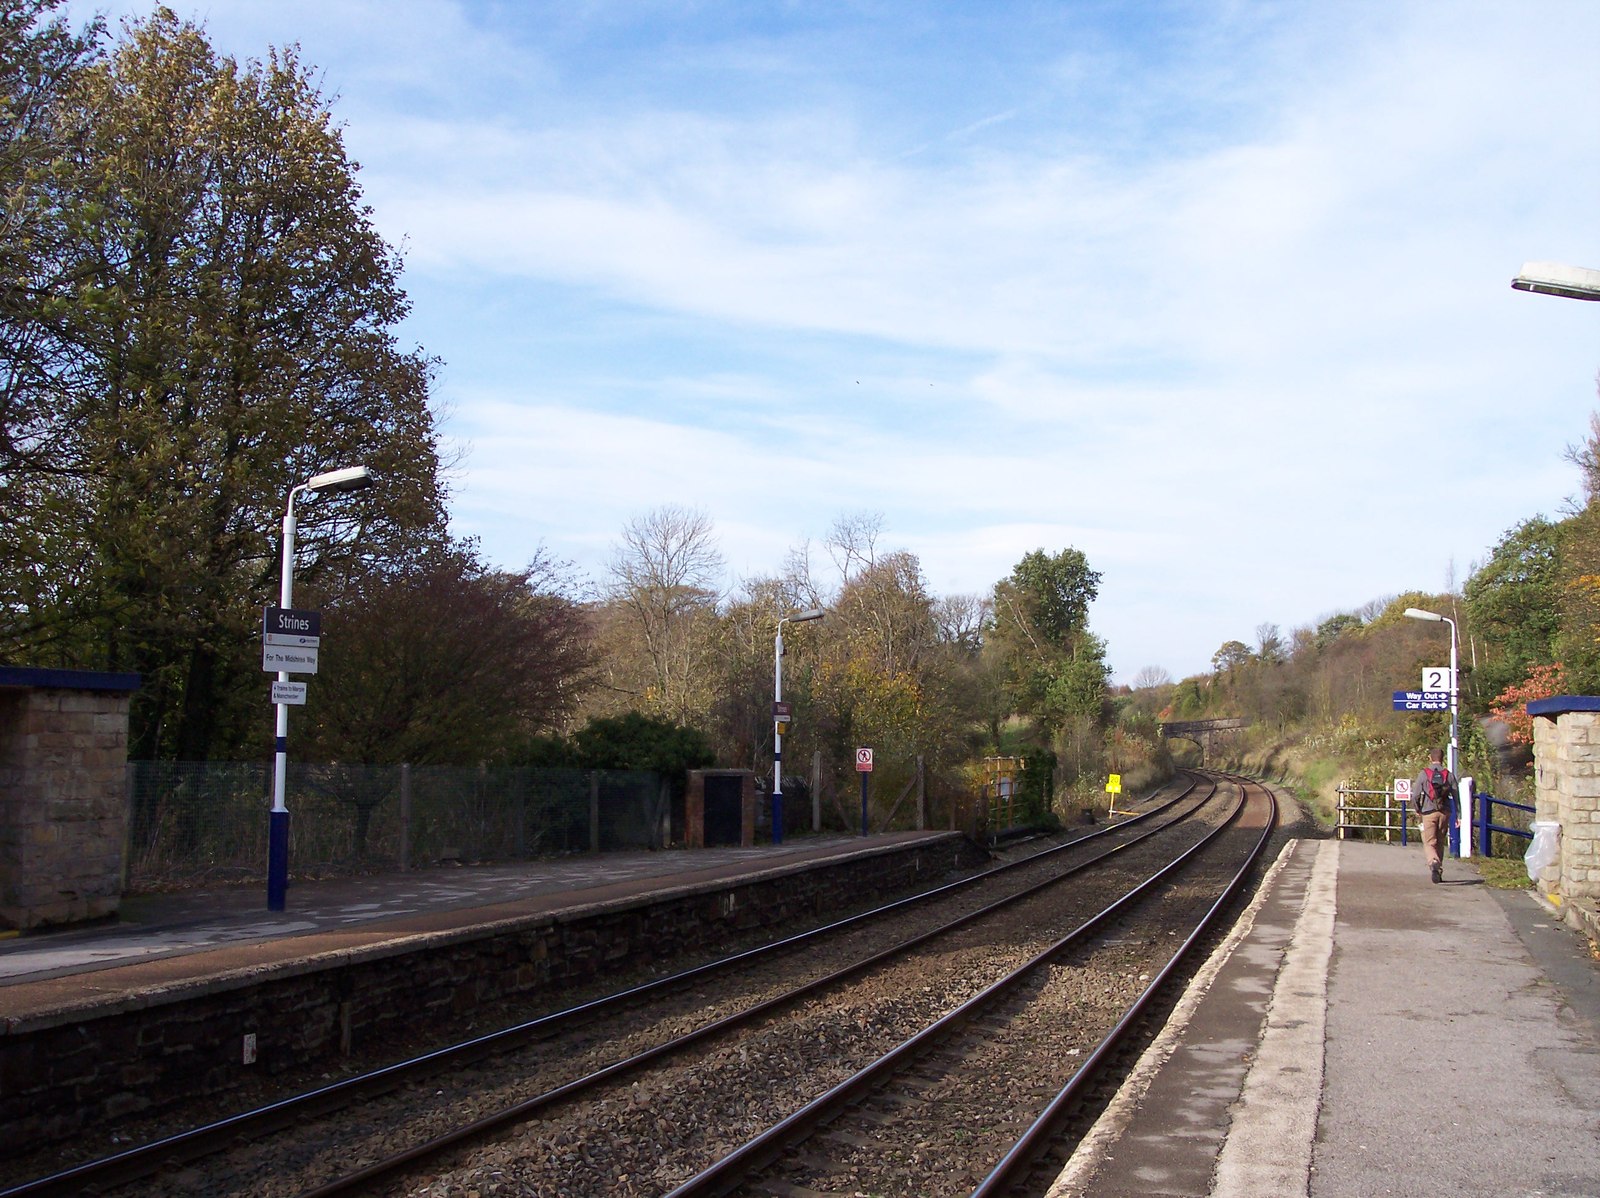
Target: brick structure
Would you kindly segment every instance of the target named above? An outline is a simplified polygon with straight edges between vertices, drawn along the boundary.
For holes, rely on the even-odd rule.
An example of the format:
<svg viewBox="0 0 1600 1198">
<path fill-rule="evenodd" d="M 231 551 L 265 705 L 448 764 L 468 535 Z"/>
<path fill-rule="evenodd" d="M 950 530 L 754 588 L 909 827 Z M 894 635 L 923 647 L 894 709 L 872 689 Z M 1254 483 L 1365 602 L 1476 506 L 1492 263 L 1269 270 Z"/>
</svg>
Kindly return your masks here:
<svg viewBox="0 0 1600 1198">
<path fill-rule="evenodd" d="M 121 899 L 126 835 L 126 761 L 129 700 L 138 683 L 138 675 L 0 667 L 0 929 L 23 929 L 95 919 L 116 913 Z"/>
<path fill-rule="evenodd" d="M 706 825 L 706 792 L 708 779 L 729 782 L 738 785 L 739 799 L 739 844 L 746 847 L 754 846 L 757 818 L 754 772 L 746 770 L 709 769 L 688 771 L 685 799 L 684 826 L 686 844 L 690 848 L 702 848 L 707 846 Z"/>
</svg>

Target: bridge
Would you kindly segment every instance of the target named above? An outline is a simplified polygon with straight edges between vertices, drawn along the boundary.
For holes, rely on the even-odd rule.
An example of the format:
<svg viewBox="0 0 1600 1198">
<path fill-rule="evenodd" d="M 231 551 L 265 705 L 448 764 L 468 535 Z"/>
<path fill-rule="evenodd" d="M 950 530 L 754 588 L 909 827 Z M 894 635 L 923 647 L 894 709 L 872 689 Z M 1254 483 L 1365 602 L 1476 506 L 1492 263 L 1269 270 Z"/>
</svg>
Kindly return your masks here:
<svg viewBox="0 0 1600 1198">
<path fill-rule="evenodd" d="M 1203 720 L 1163 722 L 1160 726 L 1160 735 L 1167 739 L 1185 739 L 1194 743 L 1200 748 L 1203 762 L 1210 751 L 1218 734 L 1235 732 L 1248 726 L 1248 720 L 1241 718 L 1217 718 Z"/>
</svg>

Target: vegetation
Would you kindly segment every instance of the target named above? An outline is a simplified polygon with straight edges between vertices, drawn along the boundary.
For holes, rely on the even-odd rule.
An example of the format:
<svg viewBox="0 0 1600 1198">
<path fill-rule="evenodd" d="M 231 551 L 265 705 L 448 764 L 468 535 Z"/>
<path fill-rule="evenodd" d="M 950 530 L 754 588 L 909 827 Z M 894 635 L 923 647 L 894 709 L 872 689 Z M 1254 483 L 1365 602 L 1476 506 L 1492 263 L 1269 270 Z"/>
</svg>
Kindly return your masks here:
<svg viewBox="0 0 1600 1198">
<path fill-rule="evenodd" d="M 1600 690 L 1600 422 L 1570 457 L 1583 476 L 1583 501 L 1559 520 L 1536 515 L 1507 530 L 1458 594 L 1403 593 L 1286 633 L 1268 622 L 1216 649 L 1209 672 L 1177 681 L 1152 665 L 1128 687 L 1108 688 L 1105 644 L 1087 625 L 1102 577 L 1076 547 L 1029 551 L 986 594 L 935 596 L 914 553 L 885 546 L 881 515 L 842 514 L 820 545 L 797 545 L 776 572 L 726 585 L 714 526 L 703 512 L 666 504 L 624 526 L 605 576 L 593 590 L 541 553 L 521 571 L 496 568 L 448 534 L 431 388 L 438 362 L 395 336 L 407 308 L 398 253 L 378 236 L 328 104 L 292 49 L 241 64 L 215 54 L 201 29 L 163 8 L 120 29 L 66 27 L 57 0 L 18 0 L 0 21 L 0 510 L 0 661 L 140 672 L 130 753 L 158 760 L 254 759 L 267 753 L 257 641 L 261 608 L 277 601 L 282 508 L 290 489 L 319 471 L 363 462 L 381 481 L 368 492 L 300 504 L 296 598 L 323 609 L 330 652 L 295 729 L 297 752 L 320 762 L 721 765 L 771 771 L 773 638 L 783 615 L 823 606 L 826 619 L 785 626 L 786 760 L 804 782 L 816 754 L 835 799 L 853 783 L 853 749 L 876 749 L 879 793 L 900 794 L 917 777 L 951 810 L 977 794 L 983 757 L 1021 757 L 1021 803 L 1040 824 L 1101 803 L 1109 771 L 1134 792 L 1171 771 L 1162 720 L 1231 716 L 1251 723 L 1232 751 L 1236 760 L 1296 776 L 1324 804 L 1337 781 L 1381 789 L 1445 739 L 1445 717 L 1394 714 L 1388 696 L 1441 661 L 1440 629 L 1402 616 L 1412 605 L 1447 613 L 1460 625 L 1464 656 L 1463 770 L 1506 790 L 1526 752 L 1525 702 L 1560 689 Z M 1495 715 L 1506 736 L 1492 745 L 1478 721 Z"/>
</svg>

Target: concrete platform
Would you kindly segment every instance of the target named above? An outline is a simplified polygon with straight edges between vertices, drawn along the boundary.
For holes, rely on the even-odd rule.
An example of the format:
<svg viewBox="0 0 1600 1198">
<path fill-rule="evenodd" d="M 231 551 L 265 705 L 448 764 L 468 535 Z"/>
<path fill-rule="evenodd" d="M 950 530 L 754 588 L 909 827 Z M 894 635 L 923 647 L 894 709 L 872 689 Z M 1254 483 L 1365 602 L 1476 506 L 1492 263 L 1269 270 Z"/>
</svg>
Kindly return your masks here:
<svg viewBox="0 0 1600 1198">
<path fill-rule="evenodd" d="M 1502 1195 L 1585 1198 L 1600 1194 L 1600 973 L 1591 944 L 1530 893 L 1490 890 L 1470 862 L 1449 861 L 1443 885 L 1429 883 L 1419 847 L 1302 839 L 1286 846 L 1249 912 L 1202 970 L 1171 1021 L 1050 1192 L 1050 1198 L 1223 1195 L 1234 1198 Z"/>
<path fill-rule="evenodd" d="M 247 968 L 259 970 L 334 953 L 373 950 L 441 933 L 463 932 L 520 919 L 738 880 L 777 870 L 813 865 L 950 835 L 936 832 L 899 832 L 866 837 L 837 835 L 790 839 L 785 845 L 612 853 L 497 865 L 430 869 L 406 873 L 293 883 L 283 913 L 266 911 L 265 887 L 232 886 L 125 898 L 118 919 L 89 926 L 0 939 L 0 1033 L 30 1017 L 63 1006 L 203 982 Z"/>
</svg>

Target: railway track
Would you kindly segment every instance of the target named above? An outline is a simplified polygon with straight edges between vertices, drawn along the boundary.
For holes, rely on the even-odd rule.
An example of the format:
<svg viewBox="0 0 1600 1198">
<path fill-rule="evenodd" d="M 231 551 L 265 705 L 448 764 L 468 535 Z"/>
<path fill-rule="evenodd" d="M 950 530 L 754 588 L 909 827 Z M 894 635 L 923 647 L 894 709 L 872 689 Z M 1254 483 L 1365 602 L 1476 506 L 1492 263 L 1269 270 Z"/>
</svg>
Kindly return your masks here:
<svg viewBox="0 0 1600 1198">
<path fill-rule="evenodd" d="M 806 1108 L 907 1038 L 904 1029 L 951 1022 L 1027 1049 L 1026 1018 L 974 1011 L 948 1018 L 990 992 L 1023 993 L 1031 984 L 1002 981 L 1018 966 L 1053 971 L 1063 917 L 1080 920 L 1079 940 L 1098 934 L 1109 943 L 1102 964 L 1059 967 L 1078 975 L 1055 987 L 1058 1005 L 1125 1009 L 1119 981 L 1085 1003 L 1081 987 L 1107 970 L 1150 972 L 1126 950 L 1143 933 L 1105 934 L 1123 908 L 1096 908 L 1098 898 L 1183 851 L 1200 856 L 1200 831 L 1227 838 L 1218 781 L 1196 780 L 1138 819 L 976 877 L 796 937 L 178 1135 L 5 1190 L 3 1196 L 103 1191 L 137 1178 L 140 1193 L 273 1194 L 410 1193 L 418 1169 L 454 1177 L 483 1165 L 483 1184 L 438 1180 L 428 1193 L 607 1193 L 730 1192 L 727 1180 L 743 1145 L 767 1134 L 757 1110 Z M 946 1085 L 938 1058 L 922 1054 L 905 1084 L 872 1102 L 906 1107 Z M 1145 901 L 1166 903 L 1164 918 L 1214 887 L 1177 883 L 1169 872 Z M 838 1128 L 805 1150 L 821 1175 L 832 1160 L 816 1143 L 874 1143 L 871 1135 Z M 1060 1051 L 1067 1061 L 1097 1053 L 1080 1029 Z M 517 1164 L 495 1164 L 501 1158 L 539 1164 L 542 1181 Z M 773 1194 L 797 1183 L 770 1172 Z M 508 1137 L 475 1149 L 491 1131 Z M 1004 1077 L 1011 1066 L 989 1065 L 988 1073 Z M 863 1166 L 843 1159 L 843 1176 Z M 885 1123 L 876 1106 L 868 1122 Z"/>
</svg>

